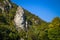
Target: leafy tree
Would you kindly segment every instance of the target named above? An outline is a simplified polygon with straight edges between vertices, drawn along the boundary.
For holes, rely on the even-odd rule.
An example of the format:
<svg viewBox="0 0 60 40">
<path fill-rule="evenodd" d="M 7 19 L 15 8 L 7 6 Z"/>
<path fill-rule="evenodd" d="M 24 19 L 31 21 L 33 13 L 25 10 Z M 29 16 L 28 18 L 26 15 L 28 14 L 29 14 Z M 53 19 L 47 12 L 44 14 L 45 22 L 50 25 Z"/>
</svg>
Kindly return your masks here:
<svg viewBox="0 0 60 40">
<path fill-rule="evenodd" d="M 50 25 L 49 24 L 48 35 L 49 39 L 54 40 L 60 40 L 60 18 L 56 17 L 56 19 L 55 17 Z"/>
</svg>

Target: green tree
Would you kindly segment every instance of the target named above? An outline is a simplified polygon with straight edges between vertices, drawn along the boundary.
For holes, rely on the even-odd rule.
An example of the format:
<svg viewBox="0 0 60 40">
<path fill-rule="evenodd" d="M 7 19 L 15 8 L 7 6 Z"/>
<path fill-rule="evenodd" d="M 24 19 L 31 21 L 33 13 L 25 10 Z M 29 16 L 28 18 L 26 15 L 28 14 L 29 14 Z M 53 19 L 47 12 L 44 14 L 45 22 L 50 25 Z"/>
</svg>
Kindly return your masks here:
<svg viewBox="0 0 60 40">
<path fill-rule="evenodd" d="M 55 17 L 49 26 L 48 33 L 48 35 L 49 39 L 54 40 L 60 40 L 60 18 L 56 17 L 56 19 Z"/>
</svg>

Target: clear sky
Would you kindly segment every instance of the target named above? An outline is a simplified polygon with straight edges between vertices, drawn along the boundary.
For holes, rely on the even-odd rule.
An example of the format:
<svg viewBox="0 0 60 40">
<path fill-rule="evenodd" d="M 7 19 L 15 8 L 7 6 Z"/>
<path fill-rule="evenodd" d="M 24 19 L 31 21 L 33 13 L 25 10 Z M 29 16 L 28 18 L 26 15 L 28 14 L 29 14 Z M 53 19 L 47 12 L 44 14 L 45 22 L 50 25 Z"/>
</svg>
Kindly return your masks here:
<svg viewBox="0 0 60 40">
<path fill-rule="evenodd" d="M 20 6 L 21 6 L 32 13 L 38 16 L 42 19 L 48 22 L 49 22 L 55 17 L 60 17 L 60 0 L 13 0 L 11 1 L 15 3 Z"/>
</svg>

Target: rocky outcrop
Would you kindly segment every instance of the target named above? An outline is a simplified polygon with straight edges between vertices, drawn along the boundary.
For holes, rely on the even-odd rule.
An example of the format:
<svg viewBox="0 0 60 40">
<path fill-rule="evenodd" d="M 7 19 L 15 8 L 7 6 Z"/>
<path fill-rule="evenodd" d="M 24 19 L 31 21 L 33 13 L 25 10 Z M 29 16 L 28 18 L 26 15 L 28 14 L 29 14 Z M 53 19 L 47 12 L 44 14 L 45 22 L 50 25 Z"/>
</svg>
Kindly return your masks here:
<svg viewBox="0 0 60 40">
<path fill-rule="evenodd" d="M 23 9 L 20 7 L 18 7 L 16 13 L 15 18 L 14 16 L 14 20 L 16 27 L 16 28 L 19 32 L 20 29 L 23 29 L 23 31 L 26 27 L 25 28 L 26 22 Z"/>
<path fill-rule="evenodd" d="M 7 0 L 3 0 L 5 1 L 1 1 L 4 3 L 0 3 L 0 8 L 2 11 L 2 13 L 7 10 L 7 11 L 12 8 L 12 7 L 11 3 Z M 4 4 L 4 5 L 3 6 L 3 4 Z"/>
<path fill-rule="evenodd" d="M 4 7 L 0 6 L 0 9 L 2 10 L 2 14 L 4 11 Z"/>
<path fill-rule="evenodd" d="M 14 16 L 14 20 L 17 31 L 22 30 L 20 29 L 27 30 L 28 23 L 27 23 L 24 11 L 25 10 L 21 7 L 17 7 L 16 15 Z M 2 0 L 3 3 L 0 3 L 0 8 L 2 11 L 3 14 L 4 12 L 9 13 L 10 9 L 12 9 L 12 5 L 13 6 L 9 1 L 10 0 Z M 2 4 L 3 4 L 3 5 L 2 6 Z"/>
<path fill-rule="evenodd" d="M 3 1 L 6 6 L 6 4 L 9 5 L 10 8 L 12 8 L 12 7 L 11 3 L 7 0 Z"/>
</svg>

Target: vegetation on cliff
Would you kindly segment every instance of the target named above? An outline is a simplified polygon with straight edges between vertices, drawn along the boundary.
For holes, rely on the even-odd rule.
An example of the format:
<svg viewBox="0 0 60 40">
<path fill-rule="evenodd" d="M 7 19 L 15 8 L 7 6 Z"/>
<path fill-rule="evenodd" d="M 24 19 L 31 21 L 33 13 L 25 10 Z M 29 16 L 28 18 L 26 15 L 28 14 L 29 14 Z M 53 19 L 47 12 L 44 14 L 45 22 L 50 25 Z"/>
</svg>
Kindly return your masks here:
<svg viewBox="0 0 60 40">
<path fill-rule="evenodd" d="M 51 22 L 46 22 L 41 19 L 37 16 L 36 16 L 33 14 L 32 14 L 26 10 L 24 9 L 25 14 L 26 16 L 26 20 L 27 20 L 29 24 L 29 28 L 27 32 L 23 31 L 25 30 L 20 30 L 20 33 L 18 33 L 15 27 L 14 23 L 13 19 L 14 21 L 14 15 L 15 17 L 16 10 L 18 6 L 10 1 L 8 2 L 11 2 L 12 8 L 10 10 L 9 7 L 7 11 L 5 8 L 5 10 L 2 14 L 2 10 L 0 8 L 0 40 L 19 40 L 20 38 L 24 38 L 24 40 L 60 40 L 60 18 L 58 17 L 54 18 Z M 0 0 L 0 3 L 2 3 L 1 7 L 3 4 L 4 6 L 3 1 L 5 0 Z M 9 5 L 5 5 L 7 9 L 7 7 Z M 27 35 L 27 36 L 26 37 L 26 35 Z"/>
</svg>

